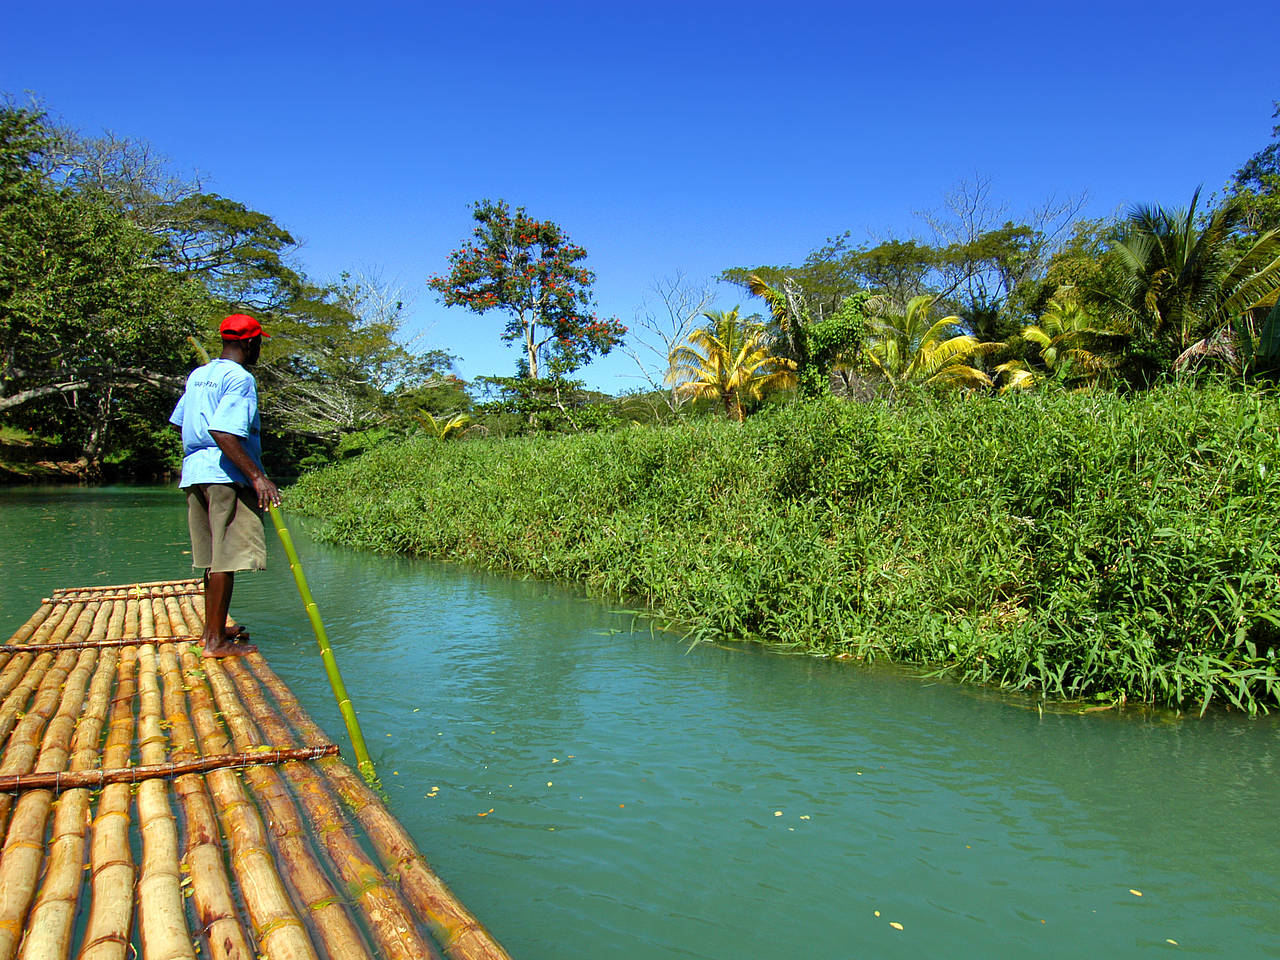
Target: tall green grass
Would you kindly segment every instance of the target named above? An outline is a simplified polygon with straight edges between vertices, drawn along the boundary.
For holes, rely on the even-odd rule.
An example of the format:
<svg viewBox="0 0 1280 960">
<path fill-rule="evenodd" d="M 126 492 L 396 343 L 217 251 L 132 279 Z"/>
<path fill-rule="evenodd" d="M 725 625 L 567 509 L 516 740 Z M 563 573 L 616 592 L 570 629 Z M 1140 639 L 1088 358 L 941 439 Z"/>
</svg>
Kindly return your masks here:
<svg viewBox="0 0 1280 960">
<path fill-rule="evenodd" d="M 751 638 L 802 650 L 922 664 L 969 679 L 1063 698 L 1146 701 L 1181 706 L 1221 701 L 1252 712 L 1280 703 L 1280 421 L 1274 397 L 1259 393 L 1175 386 L 1130 397 L 1055 393 L 951 400 L 926 397 L 861 405 L 831 401 L 782 407 L 740 424 L 710 421 L 573 436 L 445 443 L 425 438 L 381 446 L 352 461 L 304 477 L 289 493 L 289 504 L 324 519 L 323 536 L 349 545 L 467 562 L 584 584 L 596 595 L 649 608 L 700 638 Z"/>
</svg>

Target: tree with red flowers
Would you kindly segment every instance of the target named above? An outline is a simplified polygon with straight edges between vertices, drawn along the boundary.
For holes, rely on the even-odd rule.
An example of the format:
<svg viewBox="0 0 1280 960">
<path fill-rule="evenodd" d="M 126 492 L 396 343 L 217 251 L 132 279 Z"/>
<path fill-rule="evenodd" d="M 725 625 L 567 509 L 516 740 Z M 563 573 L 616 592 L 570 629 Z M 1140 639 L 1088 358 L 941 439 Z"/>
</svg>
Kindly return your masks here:
<svg viewBox="0 0 1280 960">
<path fill-rule="evenodd" d="M 627 329 L 615 318 L 601 319 L 591 310 L 594 273 L 582 266 L 587 251 L 572 242 L 558 224 L 529 217 L 522 206 L 513 211 L 505 201 L 482 200 L 472 206 L 476 225 L 471 241 L 449 255 L 449 272 L 429 279 L 428 285 L 439 293 L 446 305 L 459 305 L 480 314 L 496 309 L 510 314 L 501 339 L 523 344 L 528 377 L 565 374 L 575 370 L 596 355 L 604 355 L 622 341 Z"/>
</svg>

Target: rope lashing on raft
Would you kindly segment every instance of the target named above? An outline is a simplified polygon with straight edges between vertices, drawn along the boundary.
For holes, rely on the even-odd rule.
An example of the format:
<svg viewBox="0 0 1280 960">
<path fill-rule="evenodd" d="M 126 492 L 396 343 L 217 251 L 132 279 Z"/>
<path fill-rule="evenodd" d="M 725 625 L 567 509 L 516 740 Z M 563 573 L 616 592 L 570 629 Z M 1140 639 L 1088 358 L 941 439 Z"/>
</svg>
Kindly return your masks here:
<svg viewBox="0 0 1280 960">
<path fill-rule="evenodd" d="M 207 772 L 220 769 L 273 765 L 291 761 L 304 761 L 336 756 L 340 753 L 337 745 L 330 743 L 302 748 L 277 748 L 261 751 L 214 756 L 189 761 L 142 765 L 122 768 L 72 771 L 38 772 L 0 776 L 0 793 L 12 793 L 40 789 L 57 792 L 70 789 L 91 788 L 116 783 L 136 783 L 157 779 L 169 779 L 187 774 Z"/>
</svg>

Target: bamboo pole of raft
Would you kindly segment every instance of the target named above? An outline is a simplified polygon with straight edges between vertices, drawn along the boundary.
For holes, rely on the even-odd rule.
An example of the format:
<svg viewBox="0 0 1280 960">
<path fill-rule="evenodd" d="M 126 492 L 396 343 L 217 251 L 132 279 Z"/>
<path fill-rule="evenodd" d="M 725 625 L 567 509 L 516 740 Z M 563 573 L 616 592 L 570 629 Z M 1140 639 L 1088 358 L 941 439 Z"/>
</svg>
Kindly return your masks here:
<svg viewBox="0 0 1280 960">
<path fill-rule="evenodd" d="M 0 743 L 7 739 L 20 712 L 39 684 L 45 671 L 54 659 L 51 655 L 41 658 L 32 653 L 22 653 L 12 658 L 0 672 L 0 697 L 4 697 L 0 709 Z M 63 607 L 41 625 L 31 639 L 42 643 L 55 635 L 65 638 L 79 616 L 80 608 L 67 608 Z"/>
<path fill-rule="evenodd" d="M 295 784 L 300 799 L 343 884 L 351 892 L 384 956 L 390 960 L 416 960 L 441 957 L 439 950 L 420 933 L 413 917 L 379 868 L 361 848 L 339 806 L 323 787 L 321 778 L 304 764 L 290 763 L 283 768 L 284 776 Z M 249 751 L 262 744 L 262 739 L 236 694 L 236 690 L 220 663 L 207 666 L 208 680 L 238 750 Z M 274 769 L 264 768 L 248 772 L 247 777 L 273 791 L 278 788 L 281 774 Z M 286 730 L 278 742 L 288 742 L 291 738 Z M 286 794 L 281 804 L 293 805 Z"/>
<path fill-rule="evenodd" d="M 214 806 L 203 778 L 198 776 L 180 776 L 174 780 L 174 789 L 180 800 L 186 819 L 186 839 L 184 862 L 191 878 L 192 900 L 198 922 L 207 942 L 212 960 L 252 960 L 255 956 L 251 937 L 242 924 L 236 907 L 232 884 L 227 872 Z M 183 679 L 177 670 L 174 649 L 170 644 L 160 648 L 160 668 L 163 681 L 163 703 L 165 718 L 171 730 L 172 761 L 179 762 L 199 757 L 196 734 L 187 715 Z"/>
<path fill-rule="evenodd" d="M 44 603 L 37 610 L 10 638 L 9 643 L 22 643 L 32 636 L 41 623 L 48 618 L 53 609 L 53 603 Z"/>
<path fill-rule="evenodd" d="M 317 767 L 361 824 L 388 872 L 399 881 L 402 893 L 424 917 L 434 937 L 450 960 L 510 960 L 509 956 L 481 923 L 457 898 L 434 872 L 405 829 L 392 815 L 375 792 L 338 759 L 316 761 Z M 306 742 L 324 734 L 301 706 L 293 694 L 258 654 L 227 664 L 237 678 L 247 675 L 239 661 L 243 660 L 279 704 L 281 711 Z M 265 720 L 273 713 L 260 696 L 250 707 Z"/>
<path fill-rule="evenodd" d="M 195 952 L 187 922 L 178 850 L 178 829 L 170 806 L 168 783 L 159 779 L 142 782 L 137 791 L 138 824 L 142 839 L 142 860 L 137 882 L 138 915 L 144 957 L 168 960 L 195 960 Z M 161 697 L 156 674 L 156 649 L 151 642 L 138 647 L 138 688 L 139 700 L 138 733 L 140 760 L 147 764 L 164 762 L 167 742 L 162 729 Z M 149 604 L 144 602 L 141 607 L 144 636 L 154 633 L 154 617 L 149 615 Z"/>
<path fill-rule="evenodd" d="M 107 785 L 102 792 L 92 827 L 90 910 L 82 944 L 77 960 L 125 960 L 134 908 L 133 890 L 135 874 L 129 838 L 131 790 L 128 784 Z M 135 694 L 136 650 L 125 648 L 118 659 L 115 692 L 103 755 L 103 765 L 121 767 L 128 763 L 132 748 L 134 725 L 133 703 Z M 131 599 L 125 605 L 124 635 L 137 637 L 139 629 L 139 602 Z"/>
<path fill-rule="evenodd" d="M 82 869 L 90 804 L 90 790 L 72 789 L 59 796 L 54 817 L 44 884 L 30 913 L 20 955 L 25 960 L 68 957 L 83 874 Z M 75 727 L 69 770 L 74 773 L 89 771 L 98 761 L 97 747 L 109 709 L 119 651 L 109 650 L 100 654 L 82 714 Z M 124 614 L 122 606 L 118 611 L 112 606 L 108 630 L 118 630 Z"/>
<path fill-rule="evenodd" d="M 296 550 L 278 507 L 271 503 L 268 508 L 273 523 L 287 555 L 292 573 L 320 648 L 326 672 L 348 732 L 360 772 L 371 786 L 379 783 L 371 760 L 352 704 L 348 695 L 317 607 L 311 594 Z"/>
<path fill-rule="evenodd" d="M 276 960 L 312 959 L 318 957 L 304 924 L 294 911 L 293 904 L 270 851 L 266 830 L 240 779 L 232 770 L 211 771 L 206 777 L 224 833 L 230 845 L 230 860 L 262 953 Z M 182 652 L 182 681 L 189 689 L 190 719 L 205 756 L 228 752 L 218 747 L 226 741 L 212 707 L 212 697 L 205 684 L 200 662 L 188 648 Z M 287 869 L 292 866 L 287 855 L 281 855 L 281 862 Z M 331 905 L 341 909 L 340 902 Z"/>
<path fill-rule="evenodd" d="M 0 775 L 24 774 L 33 770 L 39 751 L 39 745 L 46 726 L 55 713 L 61 700 L 61 688 L 81 656 L 73 651 L 65 651 L 43 673 L 30 706 L 13 727 L 0 762 Z M 97 608 L 92 605 L 84 608 L 72 628 L 77 636 L 87 636 L 92 627 Z M 13 794 L 0 794 L 0 830 L 5 830 L 14 799 Z"/>
<path fill-rule="evenodd" d="M 24 935 L 27 917 L 45 858 L 45 833 L 54 795 L 49 790 L 34 790 L 22 793 L 14 807 L 0 860 L 0 960 L 13 960 Z M 6 753 L 6 762 L 13 756 L 22 757 L 39 749 L 35 764 L 39 772 L 65 770 L 77 717 L 83 712 L 85 692 L 97 660 L 96 651 L 86 650 L 79 655 L 73 668 L 66 675 L 62 689 L 52 691 L 58 702 L 57 710 L 44 728 L 38 749 L 36 743 L 40 725 L 19 725 Z M 95 616 L 91 629 L 105 629 L 105 616 Z M 98 612 L 105 615 L 108 611 L 101 607 Z"/>
<path fill-rule="evenodd" d="M 265 833 L 241 780 L 227 771 L 215 771 L 207 776 L 233 849 L 233 863 L 264 952 L 271 957 L 316 956 L 303 922 L 294 915 L 285 884 L 294 891 L 298 901 L 304 905 L 329 956 L 337 960 L 372 960 L 372 955 L 344 903 L 312 849 L 304 824 L 271 796 L 263 795 L 252 778 L 249 785 L 272 820 L 272 831 L 284 876 L 278 874 Z M 175 663 L 167 666 L 166 675 L 190 688 L 191 721 L 206 757 L 230 754 L 226 733 L 217 721 L 213 696 L 206 679 L 211 660 L 201 661 L 189 648 L 182 652 L 180 678 Z M 265 892 L 272 896 L 256 900 L 248 894 Z M 188 611 L 189 617 L 196 617 L 193 606 Z"/>
</svg>

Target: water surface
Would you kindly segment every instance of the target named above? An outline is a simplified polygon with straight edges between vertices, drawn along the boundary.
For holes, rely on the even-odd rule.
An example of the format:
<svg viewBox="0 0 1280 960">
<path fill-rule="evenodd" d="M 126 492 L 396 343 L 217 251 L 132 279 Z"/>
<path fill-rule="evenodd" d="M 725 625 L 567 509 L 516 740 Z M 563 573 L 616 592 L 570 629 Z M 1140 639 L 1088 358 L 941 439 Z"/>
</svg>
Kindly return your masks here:
<svg viewBox="0 0 1280 960">
<path fill-rule="evenodd" d="M 518 960 L 657 958 L 1137 957 L 1172 950 L 1198 957 L 1280 956 L 1280 721 L 1227 715 L 1193 718 L 1042 714 L 1026 703 L 846 663 L 680 643 L 561 586 L 514 580 L 452 566 L 354 553 L 313 543 L 289 520 L 392 807 L 440 873 Z M 168 489 L 46 490 L 0 490 L 0 633 L 7 637 L 54 587 L 178 578 L 190 573 L 181 495 Z M 313 715 L 342 744 L 345 734 L 278 543 L 269 537 L 271 570 L 239 578 L 233 609 Z"/>
</svg>

